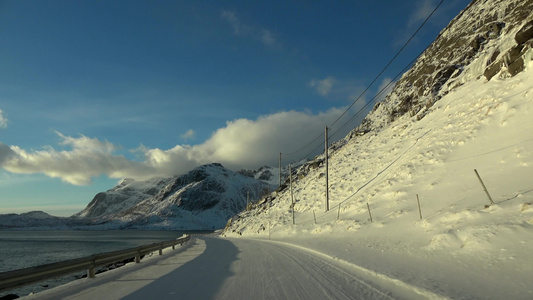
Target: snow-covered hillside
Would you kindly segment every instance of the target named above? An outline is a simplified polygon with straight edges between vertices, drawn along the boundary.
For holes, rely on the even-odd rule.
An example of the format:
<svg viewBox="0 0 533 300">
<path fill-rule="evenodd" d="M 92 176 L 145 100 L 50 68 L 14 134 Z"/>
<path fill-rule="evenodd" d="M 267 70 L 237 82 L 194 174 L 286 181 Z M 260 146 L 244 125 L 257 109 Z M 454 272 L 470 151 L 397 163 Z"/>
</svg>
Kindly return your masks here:
<svg viewBox="0 0 533 300">
<path fill-rule="evenodd" d="M 349 135 L 329 157 L 329 188 L 330 210 L 325 213 L 325 169 L 323 163 L 315 168 L 300 169 L 293 186 L 295 221 L 293 226 L 290 189 L 286 189 L 253 210 L 239 214 L 225 232 L 225 236 L 282 240 L 316 250 L 368 272 L 419 287 L 453 299 L 533 299 L 531 251 L 533 247 L 533 133 L 533 1 L 517 1 L 479 0 L 474 2 L 444 29 L 435 43 L 401 79 L 390 96 L 374 108 L 358 132 L 369 131 L 363 135 Z M 490 201 L 475 172 L 476 168 L 495 204 Z M 521 61 L 524 70 L 519 71 L 512 63 Z M 450 65 L 454 66 L 453 72 L 442 72 Z M 420 84 L 413 82 L 414 77 L 421 80 Z M 445 43 L 450 40 L 462 42 Z"/>
</svg>

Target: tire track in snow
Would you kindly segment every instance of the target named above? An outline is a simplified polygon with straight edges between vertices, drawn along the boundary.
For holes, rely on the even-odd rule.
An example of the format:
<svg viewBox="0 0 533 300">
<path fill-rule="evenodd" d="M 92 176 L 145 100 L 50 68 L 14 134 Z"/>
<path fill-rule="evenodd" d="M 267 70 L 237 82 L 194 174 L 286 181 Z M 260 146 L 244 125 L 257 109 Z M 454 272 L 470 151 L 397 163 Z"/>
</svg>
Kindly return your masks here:
<svg viewBox="0 0 533 300">
<path fill-rule="evenodd" d="M 425 289 L 411 285 L 398 279 L 392 278 L 384 274 L 381 274 L 352 263 L 326 254 L 321 252 L 293 244 L 277 241 L 267 241 L 263 240 L 262 242 L 281 245 L 290 249 L 291 248 L 309 257 L 313 257 L 317 260 L 322 260 L 326 264 L 338 270 L 338 272 L 346 274 L 360 283 L 365 285 L 381 294 L 388 299 L 436 299 L 445 300 L 450 298 L 437 294 Z M 385 293 L 381 289 L 395 292 L 392 296 Z M 353 270 L 355 272 L 349 272 Z"/>
<path fill-rule="evenodd" d="M 307 300 L 316 299 L 387 299 L 385 300 L 396 299 L 390 292 L 375 286 L 359 278 L 351 272 L 334 265 L 328 261 L 314 255 L 282 245 L 255 240 L 237 239 L 230 239 L 239 250 L 239 261 L 232 263 L 231 272 L 236 275 L 229 278 L 219 292 L 216 298 L 225 299 L 233 298 L 250 299 L 303 299 Z"/>
</svg>

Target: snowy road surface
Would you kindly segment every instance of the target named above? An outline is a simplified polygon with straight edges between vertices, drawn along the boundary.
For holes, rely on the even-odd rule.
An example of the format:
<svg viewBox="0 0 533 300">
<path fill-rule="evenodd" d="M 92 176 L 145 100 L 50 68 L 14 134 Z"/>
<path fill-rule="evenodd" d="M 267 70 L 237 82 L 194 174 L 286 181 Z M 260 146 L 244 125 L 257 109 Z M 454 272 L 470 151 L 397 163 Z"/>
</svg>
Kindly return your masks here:
<svg viewBox="0 0 533 300">
<path fill-rule="evenodd" d="M 112 271 L 97 275 L 97 279 L 84 279 L 28 297 L 42 299 L 375 299 L 426 298 L 416 292 L 397 286 L 387 290 L 379 283 L 361 279 L 349 266 L 344 266 L 299 249 L 276 243 L 244 239 L 224 239 L 212 237 L 196 237 L 184 251 L 168 251 L 162 256 L 155 256 L 138 264 L 132 264 Z"/>
</svg>

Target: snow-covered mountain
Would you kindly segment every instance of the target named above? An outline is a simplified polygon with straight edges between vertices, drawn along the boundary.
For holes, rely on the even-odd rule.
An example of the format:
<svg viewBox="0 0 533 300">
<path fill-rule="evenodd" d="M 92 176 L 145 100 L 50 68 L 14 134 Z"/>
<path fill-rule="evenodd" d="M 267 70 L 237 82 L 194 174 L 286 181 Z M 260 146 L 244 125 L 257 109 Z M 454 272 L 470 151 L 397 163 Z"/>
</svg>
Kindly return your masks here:
<svg viewBox="0 0 533 300">
<path fill-rule="evenodd" d="M 325 211 L 325 170 L 322 155 L 300 168 L 294 179 L 293 194 L 296 203 L 293 208 L 291 193 L 286 189 L 260 203 L 254 209 L 236 215 L 223 233 L 227 236 L 281 240 L 320 252 L 337 262 L 353 266 L 359 272 L 389 279 L 392 285 L 405 283 L 418 289 L 423 296 L 427 290 L 443 299 L 532 299 L 533 291 L 530 281 L 533 268 L 531 253 L 533 246 L 533 150 L 533 0 L 475 0 L 443 30 L 435 41 L 403 76 L 383 102 L 377 104 L 361 126 L 330 148 L 329 167 L 329 211 Z"/>
<path fill-rule="evenodd" d="M 94 219 L 108 216 L 125 211 L 136 205 L 142 201 L 155 195 L 172 181 L 173 178 L 153 178 L 143 181 L 136 181 L 130 178 L 128 178 L 121 181 L 118 185 L 107 191 L 98 193 L 87 206 L 84 210 L 74 215 L 74 217 L 80 217 Z"/>
<path fill-rule="evenodd" d="M 93 224 L 106 228 L 151 228 L 205 230 L 222 228 L 230 217 L 246 208 L 248 198 L 250 202 L 260 198 L 263 193 L 268 193 L 270 186 L 264 182 L 224 168 L 221 164 L 214 163 L 201 166 L 183 175 L 167 178 L 155 178 L 145 181 L 136 181 L 132 179 L 123 180 L 120 184 L 106 192 L 98 193 L 85 209 L 74 216 L 75 218 L 89 221 Z"/>
</svg>

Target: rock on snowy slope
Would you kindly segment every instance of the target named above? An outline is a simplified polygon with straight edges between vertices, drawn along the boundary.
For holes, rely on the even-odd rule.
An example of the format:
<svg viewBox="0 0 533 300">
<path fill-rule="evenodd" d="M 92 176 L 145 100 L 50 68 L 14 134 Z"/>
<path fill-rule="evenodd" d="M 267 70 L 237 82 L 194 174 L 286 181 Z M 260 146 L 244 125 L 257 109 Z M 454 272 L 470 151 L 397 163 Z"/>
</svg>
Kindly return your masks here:
<svg viewBox="0 0 533 300">
<path fill-rule="evenodd" d="M 78 218 L 90 219 L 92 223 L 108 228 L 143 228 L 188 229 L 201 230 L 222 228 L 230 217 L 246 208 L 248 192 L 251 200 L 259 198 L 261 194 L 269 190 L 269 184 L 224 168 L 221 164 L 215 163 L 201 166 L 186 174 L 170 178 L 157 178 L 138 182 L 131 179 L 125 180 L 109 191 L 97 194 L 86 209 L 77 214 Z"/>
</svg>

